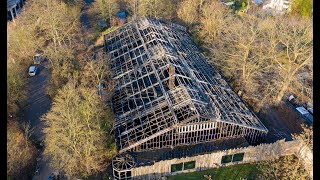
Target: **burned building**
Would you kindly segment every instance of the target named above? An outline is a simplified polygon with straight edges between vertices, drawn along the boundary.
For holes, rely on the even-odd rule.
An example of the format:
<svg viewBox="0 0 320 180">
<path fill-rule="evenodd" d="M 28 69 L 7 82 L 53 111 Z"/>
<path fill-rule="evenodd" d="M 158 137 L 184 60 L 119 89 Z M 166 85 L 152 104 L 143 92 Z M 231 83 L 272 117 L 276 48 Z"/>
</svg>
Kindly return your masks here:
<svg viewBox="0 0 320 180">
<path fill-rule="evenodd" d="M 114 128 L 117 148 L 120 154 L 113 161 L 114 175 L 116 179 L 126 179 L 131 177 L 130 169 L 139 165 L 138 160 L 131 154 L 164 149 L 172 149 L 183 146 L 193 146 L 209 142 L 214 145 L 216 141 L 244 138 L 251 143 L 257 143 L 269 132 L 252 111 L 248 108 L 231 88 L 214 67 L 208 64 L 208 60 L 200 52 L 188 34 L 185 27 L 175 24 L 147 18 L 142 18 L 133 21 L 104 36 L 105 50 L 111 57 L 110 66 L 117 84 L 112 100 L 113 110 L 116 118 Z"/>
</svg>

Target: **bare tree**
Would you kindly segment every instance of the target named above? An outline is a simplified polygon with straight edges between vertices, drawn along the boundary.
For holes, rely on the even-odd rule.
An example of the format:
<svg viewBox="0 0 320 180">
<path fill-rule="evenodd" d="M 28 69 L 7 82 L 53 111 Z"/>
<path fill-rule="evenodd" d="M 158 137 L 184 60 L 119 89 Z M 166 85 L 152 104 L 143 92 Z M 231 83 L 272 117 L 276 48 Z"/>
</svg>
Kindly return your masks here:
<svg viewBox="0 0 320 180">
<path fill-rule="evenodd" d="M 34 16 L 38 17 L 39 25 L 40 29 L 44 32 L 43 35 L 47 41 L 52 41 L 54 46 L 54 47 L 70 45 L 73 43 L 72 39 L 79 33 L 80 27 L 80 6 L 76 5 L 71 6 L 67 4 L 62 1 L 54 0 L 41 0 L 36 3 L 33 3 L 35 7 L 32 7 Z"/>
<path fill-rule="evenodd" d="M 158 18 L 167 20 L 171 20 L 175 17 L 176 11 L 176 5 L 174 1 L 170 0 L 129 0 L 128 3 L 131 9 L 131 12 L 138 16 L 146 16 Z"/>
<path fill-rule="evenodd" d="M 275 30 L 277 31 L 279 40 L 279 46 L 276 57 L 273 59 L 276 65 L 276 70 L 278 81 L 275 85 L 276 85 L 278 92 L 275 100 L 278 104 L 281 100 L 285 94 L 289 89 L 294 79 L 297 78 L 297 73 L 305 67 L 312 64 L 313 56 L 313 41 L 312 24 L 310 20 L 300 19 L 289 17 L 291 18 L 281 18 L 277 19 L 277 27 Z"/>
<path fill-rule="evenodd" d="M 81 79 L 82 85 L 86 86 L 87 87 L 95 87 L 100 83 L 105 83 L 109 85 L 112 87 L 114 83 L 111 79 L 111 72 L 109 68 L 110 58 L 105 52 L 101 51 L 99 51 L 93 56 L 95 57 L 90 57 L 90 56 L 86 58 L 87 61 L 83 69 L 83 75 Z"/>
<path fill-rule="evenodd" d="M 76 53 L 74 49 L 69 46 L 65 46 L 59 47 L 50 46 L 45 49 L 45 53 L 48 58 L 52 63 L 51 79 L 50 80 L 49 84 L 47 87 L 47 92 L 50 97 L 54 97 L 56 94 L 58 89 L 62 87 L 67 83 L 69 79 L 73 77 L 73 76 L 80 67 L 79 63 L 76 58 L 75 55 Z"/>
<path fill-rule="evenodd" d="M 27 136 L 22 130 L 19 126 L 18 122 L 14 120 L 8 120 L 7 123 L 7 172 L 8 176 L 17 177 L 15 178 L 22 179 L 27 179 L 26 175 L 27 171 L 30 171 L 35 159 L 36 153 L 37 152 L 35 147 Z"/>
<path fill-rule="evenodd" d="M 201 11 L 202 9 L 202 15 L 200 19 L 201 26 L 200 27 L 200 37 L 206 42 L 211 42 L 221 33 L 222 29 L 224 29 L 228 23 L 228 18 L 231 13 L 229 9 L 216 0 L 214 0 L 203 4 Z"/>
<path fill-rule="evenodd" d="M 177 13 L 178 17 L 182 20 L 187 24 L 190 25 L 196 22 L 198 22 L 200 13 L 199 14 L 199 10 L 198 1 L 200 0 L 186 0 L 181 2 L 177 11 Z"/>
<path fill-rule="evenodd" d="M 258 179 L 276 180 L 281 179 L 288 179 L 292 180 L 297 179 L 309 179 L 306 171 L 303 167 L 301 160 L 296 157 L 293 155 L 289 156 L 285 156 L 280 158 L 276 160 L 267 161 L 260 163 L 258 167 L 262 173 L 258 177 Z"/>
<path fill-rule="evenodd" d="M 85 177 L 104 170 L 106 167 L 110 159 L 115 152 L 115 148 L 107 146 L 108 138 L 113 139 L 113 137 L 107 136 L 109 130 L 104 127 L 110 127 L 110 125 L 105 125 L 111 123 L 110 117 L 104 109 L 101 100 L 94 89 L 91 89 L 83 87 L 76 87 L 75 83 L 69 83 L 59 91 L 54 100 L 52 108 L 43 118 L 44 121 L 47 126 L 44 130 L 45 135 L 45 148 L 44 153 L 47 158 L 51 158 L 52 166 L 63 171 L 70 176 Z"/>
<path fill-rule="evenodd" d="M 7 38 L 8 49 L 7 47 L 8 55 L 8 59 L 14 63 L 23 63 L 27 64 L 30 63 L 32 57 L 37 49 L 44 45 L 45 39 L 39 36 L 40 33 L 37 27 L 38 23 L 37 19 L 27 13 L 32 13 L 32 6 L 26 3 L 25 11 L 21 12 L 24 14 L 14 21 L 16 23 L 8 23 L 7 32 Z"/>
<path fill-rule="evenodd" d="M 41 49 L 52 63 L 52 78 L 49 89 L 54 92 L 56 89 L 64 85 L 66 76 L 69 76 L 70 72 L 74 70 L 74 53 L 77 53 L 78 47 L 81 43 L 79 42 L 80 18 L 80 4 L 75 3 L 67 4 L 63 1 L 55 0 L 40 0 L 35 3 L 31 3 L 27 5 L 25 14 L 15 22 L 17 26 L 10 25 L 8 30 L 9 58 L 13 63 L 19 63 L 19 67 L 21 64 L 21 69 L 26 69 L 32 62 L 32 57 L 37 49 Z M 49 94 L 55 94 L 50 92 L 49 92 Z"/>
<path fill-rule="evenodd" d="M 222 70 L 225 76 L 229 77 L 232 81 L 235 88 L 241 90 L 244 98 L 258 110 L 264 106 L 280 102 L 286 92 L 290 91 L 295 92 L 300 89 L 305 90 L 302 94 L 309 100 L 312 92 L 312 78 L 308 78 L 308 82 L 304 82 L 306 88 L 303 88 L 300 80 L 297 75 L 302 72 L 306 71 L 311 73 L 310 68 L 312 65 L 312 26 L 309 20 L 299 19 L 292 19 L 289 17 L 264 17 L 262 18 L 251 15 L 247 15 L 243 17 L 231 16 L 226 17 L 225 21 L 221 22 L 223 28 L 209 35 L 205 27 L 199 31 L 201 36 L 207 35 L 205 40 L 206 46 L 211 50 L 212 62 Z"/>
<path fill-rule="evenodd" d="M 211 61 L 216 65 L 224 72 L 225 76 L 230 77 L 233 81 L 234 88 L 240 90 L 246 100 L 253 100 L 253 103 L 261 102 L 261 100 L 265 98 L 265 94 L 257 93 L 261 90 L 259 81 L 265 79 L 261 77 L 261 72 L 268 72 L 271 66 L 269 57 L 265 55 L 264 42 L 258 39 L 262 36 L 260 29 L 258 28 L 259 22 L 254 16 L 247 16 L 240 19 L 241 18 L 234 17 L 234 23 L 229 27 L 222 30 L 221 35 L 217 36 L 215 40 L 210 44 L 212 48 L 211 55 L 212 56 Z M 268 86 L 269 83 L 265 83 L 263 91 L 268 90 L 273 86 Z"/>
<path fill-rule="evenodd" d="M 301 124 L 302 129 L 303 127 L 303 132 L 302 132 L 299 134 L 292 134 L 293 138 L 294 139 L 298 140 L 302 140 L 308 147 L 310 147 L 311 150 L 313 150 L 313 127 L 311 126 L 307 126 L 303 124 Z"/>
<path fill-rule="evenodd" d="M 16 19 L 14 23 L 9 22 L 7 29 L 7 42 L 8 46 L 7 51 L 8 56 L 7 61 L 7 80 L 8 86 L 7 97 L 7 109 L 10 115 L 16 114 L 19 110 L 19 106 L 26 98 L 26 90 L 25 85 L 26 79 L 26 75 L 25 71 L 31 62 L 32 57 L 39 46 L 44 42 L 42 38 L 38 38 L 36 32 L 36 27 L 35 29 L 36 22 L 34 18 L 28 16 L 30 4 L 26 4 L 26 9 L 20 17 Z"/>
<path fill-rule="evenodd" d="M 7 110 L 10 115 L 16 114 L 19 110 L 19 106 L 26 98 L 25 80 L 25 76 L 22 72 L 24 71 L 18 63 L 14 63 L 10 61 L 9 60 L 8 65 L 7 82 L 8 86 L 7 93 Z"/>
<path fill-rule="evenodd" d="M 98 0 L 98 2 L 101 14 L 103 18 L 111 20 L 112 18 L 113 17 L 114 17 L 116 12 L 119 11 L 119 5 L 117 0 Z"/>
</svg>

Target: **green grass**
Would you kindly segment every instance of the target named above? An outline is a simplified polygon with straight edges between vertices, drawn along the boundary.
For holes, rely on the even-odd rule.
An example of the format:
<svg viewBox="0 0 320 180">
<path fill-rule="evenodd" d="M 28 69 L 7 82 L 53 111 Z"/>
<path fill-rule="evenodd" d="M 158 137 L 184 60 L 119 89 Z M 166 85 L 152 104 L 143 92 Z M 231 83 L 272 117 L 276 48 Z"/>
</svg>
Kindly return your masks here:
<svg viewBox="0 0 320 180">
<path fill-rule="evenodd" d="M 207 179 L 203 176 L 206 175 L 211 175 L 212 179 L 218 180 L 233 179 L 256 179 L 258 173 L 259 174 L 260 173 L 256 166 L 258 166 L 255 164 L 237 164 L 239 165 L 234 165 L 226 167 L 216 168 L 211 169 L 207 170 L 188 173 L 180 174 L 168 177 L 169 180 L 193 180 L 191 179 L 198 180 L 203 180 Z"/>
<path fill-rule="evenodd" d="M 313 11 L 313 1 L 311 0 L 294 0 L 294 1 L 292 5 L 292 13 L 300 14 L 301 16 L 310 17 L 311 17 L 313 13 L 312 9 Z"/>
<path fill-rule="evenodd" d="M 107 34 L 119 28 L 119 26 L 113 26 L 109 28 L 102 32 L 102 36 L 103 35 Z"/>
<path fill-rule="evenodd" d="M 111 27 L 100 33 L 99 33 L 98 37 L 94 40 L 96 42 L 93 44 L 97 45 L 101 45 L 103 44 L 103 40 L 104 36 L 105 35 L 119 28 L 119 26 L 113 26 Z"/>
</svg>

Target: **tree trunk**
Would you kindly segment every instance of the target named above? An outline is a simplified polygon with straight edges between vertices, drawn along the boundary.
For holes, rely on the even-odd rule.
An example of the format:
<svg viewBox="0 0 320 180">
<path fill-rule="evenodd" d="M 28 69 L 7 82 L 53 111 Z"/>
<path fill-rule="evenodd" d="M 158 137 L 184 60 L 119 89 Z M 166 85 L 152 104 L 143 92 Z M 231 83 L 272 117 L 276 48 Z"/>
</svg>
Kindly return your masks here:
<svg viewBox="0 0 320 180">
<path fill-rule="evenodd" d="M 280 90 L 277 96 L 276 100 L 276 104 L 279 104 L 283 97 L 289 86 L 291 81 L 289 77 L 288 79 L 285 79 L 285 81 Z"/>
<path fill-rule="evenodd" d="M 203 0 L 200 0 L 199 8 L 199 12 L 203 11 L 202 10 L 202 8 Z"/>
<path fill-rule="evenodd" d="M 10 9 L 11 17 L 12 17 L 12 21 L 15 22 L 14 19 L 14 15 L 12 11 L 12 9 Z"/>
</svg>

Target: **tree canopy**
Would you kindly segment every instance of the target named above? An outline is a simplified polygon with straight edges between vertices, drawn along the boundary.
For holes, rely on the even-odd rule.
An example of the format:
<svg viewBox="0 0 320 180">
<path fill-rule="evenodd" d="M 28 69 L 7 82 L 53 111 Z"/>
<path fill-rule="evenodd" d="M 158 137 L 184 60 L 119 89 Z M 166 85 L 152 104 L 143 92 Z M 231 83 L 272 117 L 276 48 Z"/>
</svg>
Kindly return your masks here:
<svg viewBox="0 0 320 180">
<path fill-rule="evenodd" d="M 308 102 L 312 102 L 312 76 L 301 79 L 298 74 L 305 72 L 312 74 L 313 46 L 312 29 L 311 19 L 302 18 L 297 16 L 278 16 L 274 17 L 260 16 L 256 14 L 247 14 L 244 16 L 239 16 L 231 13 L 230 9 L 217 1 L 206 1 L 200 10 L 200 22 L 199 26 L 192 27 L 191 31 L 208 51 L 207 53 L 210 57 L 210 62 L 214 65 L 218 67 L 229 80 L 234 88 L 242 94 L 244 99 L 253 107 L 258 111 L 263 107 L 273 104 L 278 104 L 288 92 L 294 93 Z M 188 10 L 186 6 L 182 7 L 177 12 Z M 191 21 L 187 17 L 182 18 L 187 24 Z"/>
<path fill-rule="evenodd" d="M 261 162 L 258 167 L 261 172 L 261 173 L 258 178 L 258 179 L 265 180 L 284 179 L 288 179 L 292 180 L 297 179 L 304 179 L 302 180 L 308 179 L 308 175 L 306 170 L 304 168 L 302 163 L 300 159 L 293 155 L 289 155 L 291 156 L 285 156 L 275 160 L 265 161 L 266 162 Z"/>
<path fill-rule="evenodd" d="M 30 137 L 30 132 L 24 132 L 17 121 L 13 120 L 9 120 L 8 122 L 7 120 L 7 175 L 19 179 L 26 179 L 27 175 L 31 170 L 31 166 L 29 165 L 35 163 L 35 160 L 37 153 L 36 149 L 33 143 L 31 142 Z M 27 128 L 31 127 L 26 124 L 25 129 L 29 131 L 30 129 Z"/>
<path fill-rule="evenodd" d="M 291 12 L 294 14 L 296 14 L 306 17 L 311 17 L 313 14 L 313 1 L 311 0 L 294 0 L 292 3 L 292 8 Z"/>
<path fill-rule="evenodd" d="M 103 170 L 105 169 L 109 159 L 111 159 L 115 152 L 115 146 L 108 141 L 113 141 L 113 137 L 106 132 L 110 132 L 111 123 L 110 110 L 106 110 L 95 90 L 82 87 L 76 87 L 76 85 L 72 83 L 68 83 L 57 94 L 53 101 L 52 109 L 43 118 L 43 120 L 47 126 L 44 130 L 45 136 L 45 149 L 44 153 L 46 157 L 51 159 L 52 165 L 53 167 L 61 170 L 70 176 L 88 176 Z"/>
</svg>

